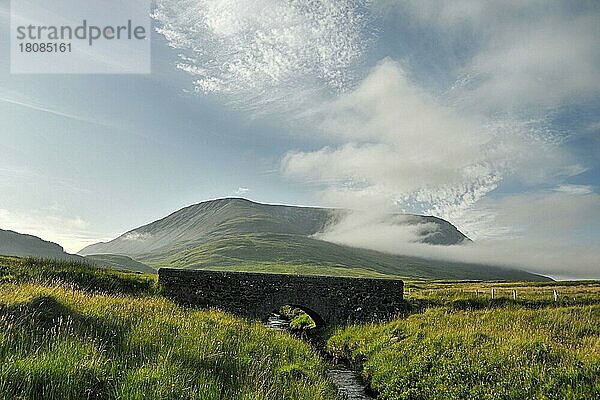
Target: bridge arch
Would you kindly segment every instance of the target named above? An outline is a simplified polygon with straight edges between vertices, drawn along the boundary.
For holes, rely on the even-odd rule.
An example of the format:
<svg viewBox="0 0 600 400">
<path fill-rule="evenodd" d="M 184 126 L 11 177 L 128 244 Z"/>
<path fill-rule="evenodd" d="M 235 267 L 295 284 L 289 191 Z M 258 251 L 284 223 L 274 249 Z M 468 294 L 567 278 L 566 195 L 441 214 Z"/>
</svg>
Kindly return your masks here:
<svg viewBox="0 0 600 400">
<path fill-rule="evenodd" d="M 321 326 L 383 319 L 392 316 L 402 308 L 403 298 L 403 282 L 399 280 L 312 276 L 191 270 L 160 268 L 159 273 L 159 282 L 163 286 L 166 295 L 181 303 L 205 307 L 213 307 L 244 316 L 260 319 L 266 318 L 271 312 L 285 305 L 293 305 L 304 310 L 314 319 L 313 315 L 318 319 Z"/>
<path fill-rule="evenodd" d="M 311 308 L 299 303 L 293 303 L 283 301 L 274 303 L 273 307 L 268 315 L 263 315 L 259 318 L 263 321 L 267 319 L 270 314 L 274 313 L 278 313 L 282 307 L 287 306 L 301 310 L 309 316 L 315 324 L 315 328 L 321 328 L 326 326 L 327 324 L 322 316 L 318 312 Z"/>
</svg>

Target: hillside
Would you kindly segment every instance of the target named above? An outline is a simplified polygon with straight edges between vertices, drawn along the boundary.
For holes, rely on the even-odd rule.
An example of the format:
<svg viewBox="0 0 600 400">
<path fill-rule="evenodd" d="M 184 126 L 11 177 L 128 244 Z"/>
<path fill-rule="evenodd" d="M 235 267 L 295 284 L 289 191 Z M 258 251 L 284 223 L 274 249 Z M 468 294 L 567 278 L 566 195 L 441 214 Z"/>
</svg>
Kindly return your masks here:
<svg viewBox="0 0 600 400">
<path fill-rule="evenodd" d="M 67 253 L 61 246 L 55 243 L 44 240 L 36 236 L 24 234 L 12 231 L 0 229 L 0 255 L 11 256 L 58 260 L 65 261 L 84 262 L 97 267 L 106 268 L 147 273 L 155 273 L 156 271 L 151 267 L 123 255 L 106 254 L 81 256 Z"/>
<path fill-rule="evenodd" d="M 377 275 L 382 274 L 421 279 L 548 280 L 544 277 L 519 270 L 479 265 L 429 260 L 421 258 L 387 254 L 375 251 L 348 247 L 316 239 L 314 235 L 342 218 L 349 211 L 330 209 L 260 204 L 245 199 L 229 198 L 204 202 L 181 209 L 159 220 L 130 231 L 107 243 L 98 243 L 82 249 L 80 255 L 102 254 L 123 254 L 154 268 L 167 267 L 270 271 L 277 272 L 294 272 L 298 266 L 309 267 L 316 273 L 329 274 L 332 268 L 345 268 Z M 434 217 L 392 214 L 388 218 L 398 224 L 426 224 L 433 230 L 421 232 L 421 242 L 437 245 L 455 245 L 470 240 L 447 221 Z"/>
<path fill-rule="evenodd" d="M 96 266 L 118 270 L 127 271 L 132 271 L 153 274 L 157 273 L 155 269 L 143 263 L 136 261 L 129 257 L 123 255 L 107 254 L 100 254 L 96 255 L 88 255 L 84 257 L 85 262 Z"/>
<path fill-rule="evenodd" d="M 168 252 L 174 247 L 188 247 L 193 244 L 199 244 L 243 234 L 280 234 L 307 237 L 322 231 L 325 227 L 342 218 L 347 211 L 331 209 L 262 204 L 239 198 L 227 198 L 204 202 L 186 207 L 171 214 L 164 218 L 128 232 L 109 242 L 94 244 L 83 249 L 78 253 L 82 255 L 108 253 L 135 256 Z M 442 219 L 431 217 L 390 215 L 390 218 L 397 218 L 399 224 L 433 223 L 438 228 L 436 234 L 429 235 L 423 231 L 423 243 L 448 245 L 460 243 L 468 239 L 452 225 Z"/>
<path fill-rule="evenodd" d="M 25 257 L 34 257 L 67 260 L 71 260 L 82 259 L 80 257 L 66 253 L 62 247 L 55 243 L 44 240 L 36 236 L 18 233 L 13 231 L 0 229 L 0 254 Z"/>
</svg>

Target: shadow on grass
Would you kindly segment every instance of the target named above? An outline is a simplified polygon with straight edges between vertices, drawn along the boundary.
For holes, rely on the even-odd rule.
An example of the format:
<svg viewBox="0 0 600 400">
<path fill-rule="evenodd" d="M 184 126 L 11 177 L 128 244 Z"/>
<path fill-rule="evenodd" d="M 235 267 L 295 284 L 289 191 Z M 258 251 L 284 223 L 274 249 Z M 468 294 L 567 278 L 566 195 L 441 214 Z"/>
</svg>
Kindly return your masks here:
<svg viewBox="0 0 600 400">
<path fill-rule="evenodd" d="M 126 330 L 99 317 L 83 315 L 50 296 L 38 296 L 25 303 L 12 306 L 0 306 L 0 325 L 5 327 L 4 343 L 0 343 L 1 354 L 6 360 L 6 349 L 13 349 L 11 367 L 1 372 L 0 398 L 61 399 L 106 399 L 110 397 L 111 387 L 103 367 L 86 361 L 96 351 L 105 351 L 116 354 L 123 345 Z M 90 345 L 97 350 L 90 353 Z"/>
<path fill-rule="evenodd" d="M 13 325 L 13 329 L 24 335 L 53 339 L 53 336 L 62 334 L 101 343 L 109 349 L 120 346 L 126 333 L 123 328 L 109 322 L 102 318 L 84 315 L 63 304 L 53 297 L 49 296 L 39 296 L 26 303 L 10 306 L 0 306 L 0 318 Z"/>
</svg>

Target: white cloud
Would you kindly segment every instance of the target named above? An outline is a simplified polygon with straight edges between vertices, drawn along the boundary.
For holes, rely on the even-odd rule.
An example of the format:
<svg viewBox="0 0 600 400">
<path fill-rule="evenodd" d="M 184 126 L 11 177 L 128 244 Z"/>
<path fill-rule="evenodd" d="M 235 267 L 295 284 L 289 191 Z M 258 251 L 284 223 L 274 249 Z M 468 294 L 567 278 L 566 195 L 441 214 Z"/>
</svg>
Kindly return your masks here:
<svg viewBox="0 0 600 400">
<path fill-rule="evenodd" d="M 566 20 L 534 21 L 535 27 L 529 24 L 515 27 L 509 31 L 500 33 L 492 39 L 487 49 L 478 54 L 467 68 L 482 81 L 474 90 L 472 97 L 473 102 L 486 104 L 489 109 L 532 107 L 553 107 L 572 97 L 593 95 L 600 90 L 600 52 L 597 45 L 597 39 L 600 32 L 598 25 L 598 14 L 582 16 Z"/>
<path fill-rule="evenodd" d="M 589 194 L 593 192 L 593 188 L 591 186 L 587 185 L 582 185 L 562 184 L 564 185 L 560 185 L 554 189 L 555 191 L 560 192 L 577 195 L 578 194 Z"/>
<path fill-rule="evenodd" d="M 495 1 L 459 0 L 448 2 L 440 2 L 433 0 L 410 1 L 400 0 L 378 0 L 373 3 L 388 12 L 408 13 L 423 25 L 438 32 L 441 40 L 453 39 L 462 34 L 477 50 L 473 57 L 465 60 L 453 95 L 467 106 L 494 112 L 509 110 L 519 112 L 524 108 L 543 109 L 556 106 L 572 98 L 596 95 L 600 89 L 600 49 L 596 41 L 600 33 L 600 8 L 587 4 L 580 4 L 575 8 L 570 1 L 552 0 L 523 0 Z"/>
<path fill-rule="evenodd" d="M 123 238 L 123 240 L 130 241 L 141 242 L 146 241 L 152 238 L 152 235 L 148 233 L 131 232 L 126 234 Z"/>
<path fill-rule="evenodd" d="M 408 215 L 397 215 L 393 217 L 377 209 L 373 209 L 369 211 L 355 211 L 348 214 L 338 223 L 315 235 L 316 238 L 323 240 L 355 247 L 359 247 L 392 253 L 398 253 L 407 244 L 418 243 L 428 236 L 436 233 L 438 226 L 434 223 L 423 223 Z"/>
<path fill-rule="evenodd" d="M 363 81 L 356 89 L 341 95 L 334 101 L 320 108 L 315 115 L 319 120 L 322 133 L 340 144 L 309 152 L 291 151 L 282 160 L 282 169 L 288 176 L 307 179 L 325 186 L 325 198 L 335 205 L 358 207 L 383 197 L 388 204 L 399 203 L 411 212 L 421 210 L 454 220 L 496 187 L 505 176 L 512 174 L 530 182 L 545 181 L 550 174 L 554 177 L 568 175 L 566 171 L 572 171 L 572 160 L 558 149 L 552 139 L 536 133 L 532 124 L 487 119 L 475 113 L 467 114 L 441 102 L 412 82 L 400 64 L 391 60 L 383 60 Z M 355 198 L 359 205 L 347 204 Z"/>
<path fill-rule="evenodd" d="M 249 193 L 250 191 L 250 189 L 246 187 L 240 186 L 235 192 L 235 194 L 240 195 L 245 195 Z"/>
<path fill-rule="evenodd" d="M 36 111 L 45 113 L 64 118 L 76 121 L 103 126 L 110 127 L 111 125 L 101 121 L 91 118 L 61 111 L 45 105 L 38 104 L 30 99 L 20 98 L 6 94 L 0 92 L 0 102 L 2 102 L 22 107 Z"/>
<path fill-rule="evenodd" d="M 294 95 L 301 100 L 306 92 L 320 91 L 323 85 L 335 90 L 343 89 L 351 78 L 351 67 L 363 52 L 362 30 L 364 25 L 363 1 L 325 0 L 317 3 L 307 0 L 284 2 L 273 0 L 159 0 L 153 16 L 158 24 L 157 31 L 167 39 L 169 45 L 182 51 L 178 67 L 194 76 L 196 90 L 225 94 L 230 101 L 248 108 L 264 107 L 266 103 L 278 106 L 295 102 Z"/>
</svg>

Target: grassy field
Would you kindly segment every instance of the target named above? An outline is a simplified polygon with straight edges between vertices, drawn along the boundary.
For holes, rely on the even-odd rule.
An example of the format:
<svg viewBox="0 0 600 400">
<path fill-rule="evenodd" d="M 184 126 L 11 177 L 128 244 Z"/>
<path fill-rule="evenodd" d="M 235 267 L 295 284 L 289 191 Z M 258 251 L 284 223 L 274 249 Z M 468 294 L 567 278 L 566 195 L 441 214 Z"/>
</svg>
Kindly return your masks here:
<svg viewBox="0 0 600 400">
<path fill-rule="evenodd" d="M 531 282 L 484 282 L 468 281 L 464 282 L 448 281 L 406 281 L 405 286 L 405 297 L 414 300 L 427 300 L 445 304 L 449 302 L 460 300 L 491 300 L 493 290 L 495 299 L 502 303 L 506 300 L 512 300 L 516 299 L 516 303 L 523 305 L 532 304 L 551 304 L 556 302 L 562 305 L 571 305 L 594 304 L 600 302 L 600 281 L 583 281 Z M 556 299 L 553 297 L 556 291 Z"/>
<path fill-rule="evenodd" d="M 197 310 L 176 305 L 162 295 L 155 275 L 98 269 L 80 264 L 0 256 L 0 400 L 21 399 L 337 399 L 335 388 L 326 373 L 327 363 L 313 346 L 284 332 L 267 330 L 258 322 L 247 321 L 216 310 Z M 337 327 L 321 332 L 323 350 L 336 359 L 348 360 L 360 371 L 380 399 L 600 399 L 600 282 L 492 282 L 406 281 L 406 305 L 396 319 L 385 322 Z M 300 331 L 312 325 L 299 310 L 288 307 L 284 312 L 292 321 L 293 328 Z"/>
<path fill-rule="evenodd" d="M 326 341 L 327 351 L 334 357 L 352 361 L 382 399 L 587 399 L 600 398 L 600 284 L 596 282 L 544 283 L 537 284 L 462 282 L 410 282 L 406 316 L 384 323 L 358 325 L 336 328 Z M 517 290 L 517 301 L 513 300 L 513 290 Z M 491 300 L 491 288 L 496 292 Z M 558 292 L 555 302 L 553 290 Z"/>
<path fill-rule="evenodd" d="M 249 322 L 218 311 L 202 311 L 180 307 L 158 295 L 154 276 L 97 270 L 80 265 L 10 258 L 1 258 L 2 282 L 0 286 L 0 399 L 278 399 L 336 399 L 335 389 L 325 373 L 325 366 L 315 349 L 284 332 L 269 331 L 257 322 Z"/>
<path fill-rule="evenodd" d="M 77 262 L 63 261 L 54 261 L 39 259 L 0 256 L 0 283 L 37 283 L 44 284 L 67 283 L 75 289 L 93 292 L 139 295 L 148 295 L 157 294 L 160 290 L 156 275 L 138 273 L 97 268 Z"/>
</svg>

